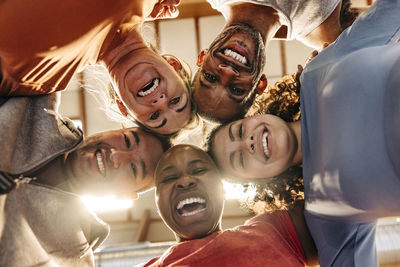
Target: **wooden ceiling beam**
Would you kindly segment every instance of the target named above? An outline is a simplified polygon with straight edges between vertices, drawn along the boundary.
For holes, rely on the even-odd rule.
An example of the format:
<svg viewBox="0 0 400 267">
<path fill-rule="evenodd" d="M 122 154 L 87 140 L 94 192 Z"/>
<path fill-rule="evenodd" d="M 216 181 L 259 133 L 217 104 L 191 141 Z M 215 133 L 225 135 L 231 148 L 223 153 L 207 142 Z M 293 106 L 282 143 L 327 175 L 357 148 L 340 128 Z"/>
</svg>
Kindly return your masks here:
<svg viewBox="0 0 400 267">
<path fill-rule="evenodd" d="M 148 209 L 144 210 L 143 215 L 140 221 L 138 231 L 137 233 L 135 242 L 142 242 L 146 241 L 146 238 L 148 233 L 150 222 L 150 211 L 151 210 Z"/>
</svg>

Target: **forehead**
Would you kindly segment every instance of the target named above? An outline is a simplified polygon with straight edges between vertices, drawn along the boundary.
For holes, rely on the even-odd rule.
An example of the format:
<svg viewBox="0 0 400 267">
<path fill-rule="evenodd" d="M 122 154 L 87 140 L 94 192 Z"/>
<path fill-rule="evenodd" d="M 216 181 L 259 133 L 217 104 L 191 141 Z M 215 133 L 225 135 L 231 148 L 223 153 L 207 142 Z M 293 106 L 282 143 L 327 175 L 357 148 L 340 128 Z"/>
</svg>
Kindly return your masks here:
<svg viewBox="0 0 400 267">
<path fill-rule="evenodd" d="M 167 164 L 170 165 L 184 165 L 193 161 L 194 160 L 200 160 L 206 163 L 214 164 L 213 163 L 211 159 L 207 154 L 207 153 L 203 151 L 200 149 L 189 146 L 176 146 L 171 149 L 165 153 L 163 157 L 161 159 L 158 165 L 162 167 Z"/>
</svg>

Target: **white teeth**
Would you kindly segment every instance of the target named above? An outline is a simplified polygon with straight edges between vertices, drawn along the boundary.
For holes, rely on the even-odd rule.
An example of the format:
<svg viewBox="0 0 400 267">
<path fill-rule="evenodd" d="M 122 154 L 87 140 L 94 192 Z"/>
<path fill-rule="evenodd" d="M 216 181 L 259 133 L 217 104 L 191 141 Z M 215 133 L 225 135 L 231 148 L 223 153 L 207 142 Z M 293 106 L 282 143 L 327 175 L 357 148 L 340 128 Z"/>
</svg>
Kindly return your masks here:
<svg viewBox="0 0 400 267">
<path fill-rule="evenodd" d="M 158 87 L 160 79 L 159 78 L 155 78 L 157 79 L 154 79 L 148 84 L 143 89 L 139 90 L 138 95 L 142 97 L 150 94 Z M 152 83 L 152 85 L 149 89 L 145 89 L 147 87 L 151 85 Z"/>
<path fill-rule="evenodd" d="M 263 134 L 262 138 L 263 144 L 264 153 L 268 159 L 270 156 L 270 154 L 268 148 L 268 131 L 265 131 Z"/>
<path fill-rule="evenodd" d="M 205 203 L 205 199 L 199 198 L 201 197 L 198 197 L 194 198 L 188 198 L 180 201 L 177 206 L 176 208 L 177 210 L 183 208 L 183 206 L 187 204 L 198 203 Z"/>
<path fill-rule="evenodd" d="M 181 216 L 191 216 L 201 212 L 205 210 L 205 208 L 202 209 L 198 210 L 197 210 L 187 213 L 182 214 Z"/>
<path fill-rule="evenodd" d="M 224 50 L 224 55 L 228 56 L 243 64 L 246 64 L 247 62 L 247 61 L 246 57 L 245 57 L 234 51 L 228 48 Z"/>
<path fill-rule="evenodd" d="M 98 167 L 102 175 L 105 176 L 106 172 L 105 174 L 105 165 L 103 161 L 102 153 L 99 150 L 97 153 L 96 151 L 96 156 Z"/>
</svg>

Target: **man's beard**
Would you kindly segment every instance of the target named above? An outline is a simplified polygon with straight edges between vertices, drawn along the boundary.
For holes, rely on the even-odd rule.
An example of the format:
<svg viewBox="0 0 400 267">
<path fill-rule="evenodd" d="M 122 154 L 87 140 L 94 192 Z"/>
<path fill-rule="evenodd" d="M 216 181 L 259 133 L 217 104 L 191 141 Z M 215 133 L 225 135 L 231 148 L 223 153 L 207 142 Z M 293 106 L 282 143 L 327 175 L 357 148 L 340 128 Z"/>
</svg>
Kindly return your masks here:
<svg viewBox="0 0 400 267">
<path fill-rule="evenodd" d="M 215 39 L 209 46 L 209 51 L 214 54 L 214 53 L 219 51 L 224 44 L 236 33 L 244 33 L 250 36 L 253 40 L 255 44 L 255 51 L 251 65 L 251 70 L 250 74 L 254 74 L 253 80 L 253 84 L 258 81 L 264 68 L 265 62 L 265 45 L 261 33 L 251 26 L 247 24 L 234 24 L 225 28 Z"/>
</svg>

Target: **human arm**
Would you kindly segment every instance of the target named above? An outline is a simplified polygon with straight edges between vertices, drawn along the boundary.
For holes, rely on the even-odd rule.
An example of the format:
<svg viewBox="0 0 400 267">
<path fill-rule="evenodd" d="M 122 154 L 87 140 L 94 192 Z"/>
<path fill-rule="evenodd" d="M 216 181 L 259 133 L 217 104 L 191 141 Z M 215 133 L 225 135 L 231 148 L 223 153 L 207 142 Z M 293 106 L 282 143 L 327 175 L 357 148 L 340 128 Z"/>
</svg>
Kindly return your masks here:
<svg viewBox="0 0 400 267">
<path fill-rule="evenodd" d="M 317 249 L 306 224 L 304 214 L 303 215 L 304 207 L 304 200 L 297 200 L 293 206 L 289 208 L 288 212 L 293 224 L 304 253 L 306 260 L 307 265 L 312 266 L 318 265 L 318 254 Z"/>
<path fill-rule="evenodd" d="M 167 18 L 176 18 L 179 14 L 179 10 L 177 9 L 177 5 L 179 5 L 180 1 L 181 0 L 162 0 L 155 4 L 153 9 L 151 13 L 147 18 L 146 20 L 151 20 Z"/>
</svg>

